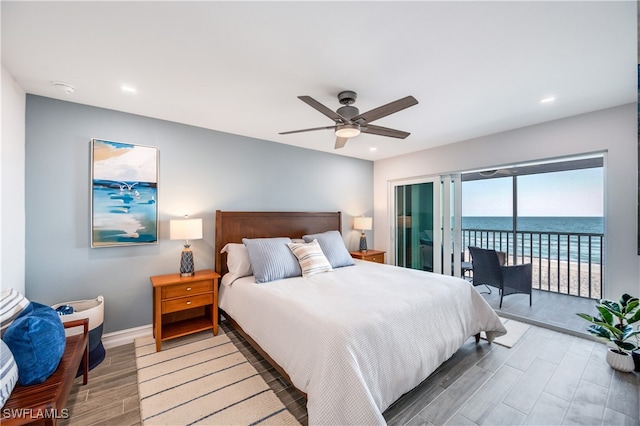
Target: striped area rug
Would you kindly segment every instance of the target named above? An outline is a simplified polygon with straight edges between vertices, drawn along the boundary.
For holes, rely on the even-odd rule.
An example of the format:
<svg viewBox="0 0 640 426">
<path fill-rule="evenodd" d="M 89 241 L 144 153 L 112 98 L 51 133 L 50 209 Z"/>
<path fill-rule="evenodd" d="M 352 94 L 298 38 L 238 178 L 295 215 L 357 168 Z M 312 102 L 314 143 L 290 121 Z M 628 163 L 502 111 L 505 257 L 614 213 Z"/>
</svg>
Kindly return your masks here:
<svg viewBox="0 0 640 426">
<path fill-rule="evenodd" d="M 216 337 L 209 331 L 163 342 L 162 351 L 155 352 L 155 341 L 152 336 L 135 339 L 135 349 L 142 423 L 147 426 L 156 425 L 300 425 L 256 370 L 221 330 Z"/>
</svg>

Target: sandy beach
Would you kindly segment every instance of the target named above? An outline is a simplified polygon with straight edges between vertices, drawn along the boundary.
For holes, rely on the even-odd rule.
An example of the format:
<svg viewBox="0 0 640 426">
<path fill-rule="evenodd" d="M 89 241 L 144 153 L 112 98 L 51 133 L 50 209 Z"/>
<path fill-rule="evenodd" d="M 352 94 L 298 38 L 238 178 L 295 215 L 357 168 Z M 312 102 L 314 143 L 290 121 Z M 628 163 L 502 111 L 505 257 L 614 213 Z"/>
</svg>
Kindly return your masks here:
<svg viewBox="0 0 640 426">
<path fill-rule="evenodd" d="M 603 278 L 601 265 L 575 262 L 560 261 L 534 258 L 531 262 L 533 266 L 533 288 L 578 296 L 600 299 L 602 296 L 602 282 Z M 529 262 L 529 259 L 525 259 L 525 263 Z"/>
</svg>

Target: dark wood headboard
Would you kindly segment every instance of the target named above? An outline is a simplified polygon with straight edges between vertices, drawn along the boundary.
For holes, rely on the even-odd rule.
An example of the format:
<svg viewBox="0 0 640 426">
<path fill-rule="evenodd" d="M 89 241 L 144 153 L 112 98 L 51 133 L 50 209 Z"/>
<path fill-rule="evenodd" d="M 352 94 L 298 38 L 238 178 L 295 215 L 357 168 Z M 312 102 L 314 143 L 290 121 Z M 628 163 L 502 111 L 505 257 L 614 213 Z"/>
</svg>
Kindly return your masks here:
<svg viewBox="0 0 640 426">
<path fill-rule="evenodd" d="M 216 215 L 215 258 L 215 269 L 221 276 L 227 272 L 226 253 L 221 255 L 220 250 L 228 243 L 242 243 L 242 238 L 262 238 L 281 237 L 300 238 L 304 235 L 332 230 L 342 231 L 341 222 L 341 212 L 234 212 L 217 210 Z"/>
</svg>

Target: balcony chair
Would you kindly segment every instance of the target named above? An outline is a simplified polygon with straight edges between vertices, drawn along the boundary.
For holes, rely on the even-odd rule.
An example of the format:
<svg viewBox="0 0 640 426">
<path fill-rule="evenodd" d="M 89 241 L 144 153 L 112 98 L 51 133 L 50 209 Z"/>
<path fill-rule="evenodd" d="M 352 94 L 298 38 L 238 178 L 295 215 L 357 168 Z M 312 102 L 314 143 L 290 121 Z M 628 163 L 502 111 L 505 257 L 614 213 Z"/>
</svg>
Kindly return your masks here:
<svg viewBox="0 0 640 426">
<path fill-rule="evenodd" d="M 500 293 L 500 307 L 501 309 L 503 297 L 507 295 L 519 293 L 524 294 L 529 294 L 529 304 L 532 305 L 532 266 L 530 263 L 518 265 L 506 266 L 502 265 L 498 253 L 494 250 L 468 246 L 472 258 L 473 272 L 473 286 L 483 285 L 497 287 Z M 504 264 L 504 256 L 502 262 Z"/>
</svg>

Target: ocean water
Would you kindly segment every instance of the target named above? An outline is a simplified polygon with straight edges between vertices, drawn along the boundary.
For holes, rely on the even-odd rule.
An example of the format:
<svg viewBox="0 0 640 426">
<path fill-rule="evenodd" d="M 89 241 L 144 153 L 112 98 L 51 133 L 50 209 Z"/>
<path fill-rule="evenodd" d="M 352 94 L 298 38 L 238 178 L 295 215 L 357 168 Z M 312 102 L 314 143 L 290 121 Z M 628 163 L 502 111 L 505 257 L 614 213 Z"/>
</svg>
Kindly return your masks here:
<svg viewBox="0 0 640 426">
<path fill-rule="evenodd" d="M 603 234 L 603 217 L 518 217 L 518 233 L 517 245 L 518 253 L 528 256 L 531 252 L 534 257 L 549 258 L 556 260 L 567 261 L 600 263 L 602 254 L 601 239 L 597 234 Z M 462 216 L 462 222 L 464 246 L 473 245 L 492 248 L 503 251 L 513 252 L 512 217 L 466 217 Z M 465 231 L 467 230 L 502 231 L 498 232 Z"/>
<path fill-rule="evenodd" d="M 518 217 L 518 231 L 550 232 L 571 233 L 604 233 L 603 217 Z M 490 217 L 462 216 L 462 229 L 512 230 L 512 217 Z"/>
</svg>

